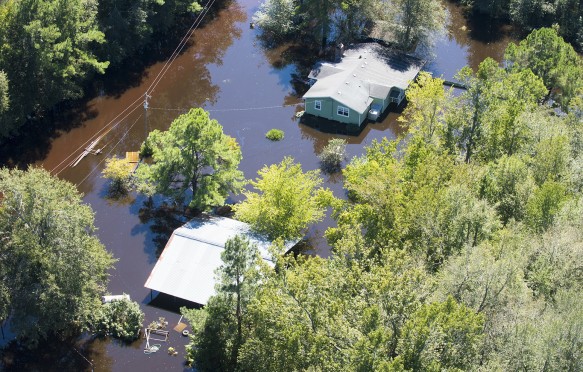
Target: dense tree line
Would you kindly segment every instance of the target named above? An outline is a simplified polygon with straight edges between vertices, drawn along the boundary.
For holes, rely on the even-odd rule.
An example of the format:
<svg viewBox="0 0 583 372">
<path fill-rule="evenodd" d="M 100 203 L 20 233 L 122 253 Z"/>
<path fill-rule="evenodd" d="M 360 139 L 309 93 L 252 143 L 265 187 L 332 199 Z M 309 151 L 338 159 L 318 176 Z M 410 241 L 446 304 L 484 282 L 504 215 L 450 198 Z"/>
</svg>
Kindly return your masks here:
<svg viewBox="0 0 583 372">
<path fill-rule="evenodd" d="M 99 322 L 105 322 L 108 317 L 102 313 L 100 296 L 104 294 L 108 279 L 108 271 L 115 261 L 95 235 L 94 214 L 90 207 L 82 202 L 81 196 L 72 184 L 50 176 L 46 171 L 32 168 L 26 171 L 2 169 L 0 171 L 0 322 L 9 319 L 10 328 L 21 343 L 30 347 L 34 347 L 52 338 L 63 339 L 76 335 L 82 331 L 93 331 Z"/>
<path fill-rule="evenodd" d="M 378 0 L 264 0 L 254 17 L 255 22 L 264 30 L 267 41 L 274 42 L 292 37 L 301 37 L 308 43 L 319 45 L 322 49 L 334 43 L 343 43 L 347 44 L 359 38 L 365 37 L 375 25 L 380 28 L 380 32 L 387 34 L 389 40 L 404 49 L 409 50 L 418 43 L 424 43 L 433 35 L 443 29 L 445 18 L 444 8 L 438 0 L 396 0 L 392 1 Z"/>
<path fill-rule="evenodd" d="M 186 356 L 198 370 L 231 371 L 282 370 L 361 371 L 522 370 L 537 371 L 554 370 L 577 371 L 583 369 L 583 263 L 580 258 L 583 251 L 583 88 L 579 79 L 569 96 L 556 95 L 566 112 L 556 113 L 544 100 L 555 85 L 544 67 L 547 57 L 528 43 L 544 34 L 552 37 L 552 45 L 567 46 L 552 29 L 543 29 L 518 45 L 509 45 L 503 66 L 488 58 L 474 71 L 465 67 L 458 76 L 469 88 L 457 96 L 444 89 L 443 81 L 423 72 L 407 92 L 408 104 L 400 120 L 408 129 L 401 138 L 371 143 L 363 155 L 353 158 L 343 171 L 347 200 L 327 198 L 337 224 L 325 234 L 334 251 L 332 258 L 281 256 L 274 247 L 275 270 L 263 264 L 246 242 L 236 241 L 225 252 L 218 291 L 203 310 L 183 310 L 195 329 Z M 276 204 L 265 185 L 246 203 L 286 208 L 293 197 L 282 193 Z M 277 168 L 263 170 L 256 186 L 265 181 L 285 185 L 286 175 Z M 581 59 L 562 58 L 552 69 L 573 69 L 573 74 L 582 74 Z M 291 183 L 300 176 L 296 172 L 287 180 Z M 318 182 L 310 187 L 316 193 Z"/>
<path fill-rule="evenodd" d="M 37 120 L 59 103 L 68 100 L 77 99 L 83 96 L 85 87 L 95 74 L 103 74 L 107 68 L 118 67 L 128 58 L 140 55 L 146 48 L 162 42 L 161 36 L 176 28 L 179 21 L 200 10 L 200 5 L 196 2 L 185 0 L 151 0 L 129 1 L 94 0 L 8 0 L 0 3 L 0 141 L 5 141 L 22 131 L 25 123 L 31 120 Z"/>
<path fill-rule="evenodd" d="M 466 5 L 479 16 L 487 16 L 504 21 L 509 21 L 527 30 L 531 30 L 542 27 L 548 27 L 556 25 L 561 35 L 580 50 L 583 50 L 583 5 L 580 1 L 574 0 L 459 0 L 462 4 Z"/>
</svg>

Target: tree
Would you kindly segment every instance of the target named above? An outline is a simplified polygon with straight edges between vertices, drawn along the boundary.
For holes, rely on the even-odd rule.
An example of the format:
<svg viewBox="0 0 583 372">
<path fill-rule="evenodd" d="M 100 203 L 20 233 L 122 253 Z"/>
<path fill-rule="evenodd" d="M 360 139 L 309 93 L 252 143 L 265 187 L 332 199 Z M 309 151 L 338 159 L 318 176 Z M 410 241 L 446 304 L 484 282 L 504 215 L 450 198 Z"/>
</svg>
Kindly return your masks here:
<svg viewBox="0 0 583 372">
<path fill-rule="evenodd" d="M 534 181 L 526 164 L 517 156 L 504 156 L 495 163 L 488 164 L 487 172 L 483 177 L 480 192 L 481 196 L 488 200 L 491 205 L 495 205 L 499 216 L 503 224 L 506 224 L 513 219 L 519 221 L 523 219 L 526 213 L 526 205 L 529 198 L 535 187 Z"/>
<path fill-rule="evenodd" d="M 253 21 L 275 40 L 281 40 L 292 34 L 296 30 L 296 26 L 294 22 L 294 18 L 296 13 L 296 7 L 295 0 L 265 0 L 260 6 L 258 10 L 253 17 Z"/>
<path fill-rule="evenodd" d="M 52 177 L 45 171 L 31 168 L 27 171 L 0 169 L 0 231 L 2 235 L 0 242 L 0 273 L 3 285 L 8 289 L 9 301 L 10 326 L 22 342 L 32 347 L 51 337 L 64 338 L 91 327 L 92 316 L 101 306 L 100 296 L 105 290 L 108 276 L 107 272 L 115 261 L 95 236 L 94 217 L 90 207 L 82 203 L 81 196 L 72 184 Z"/>
<path fill-rule="evenodd" d="M 11 103 L 9 115 L 0 128 L 0 138 L 9 136 L 17 132 L 28 116 L 34 116 L 64 100 L 80 98 L 83 94 L 82 83 L 94 73 L 103 73 L 110 63 L 98 60 L 93 52 L 94 45 L 105 41 L 103 32 L 99 31 L 96 19 L 98 1 L 92 0 L 76 0 L 63 2 L 58 0 L 27 0 L 17 1 L 11 0 L 0 5 L 0 44 L 2 48 L 0 55 L 0 69 L 5 72 L 10 82 L 10 97 Z"/>
<path fill-rule="evenodd" d="M 325 172 L 333 173 L 341 169 L 342 162 L 346 159 L 346 141 L 342 139 L 336 138 L 330 140 L 319 155 L 321 166 Z"/>
<path fill-rule="evenodd" d="M 437 34 L 443 32 L 445 21 L 445 10 L 439 1 L 431 0 L 399 0 L 392 3 L 390 7 L 385 5 L 382 9 L 387 13 L 385 16 L 393 26 L 392 28 L 398 45 L 405 50 L 411 50 L 419 43 L 426 43 L 431 40 Z"/>
<path fill-rule="evenodd" d="M 527 222 L 530 227 L 536 231 L 540 232 L 546 230 L 551 227 L 557 214 L 568 197 L 565 186 L 563 184 L 553 181 L 546 181 L 541 187 L 536 190 L 528 201 L 526 206 L 527 212 Z"/>
<path fill-rule="evenodd" d="M 427 142 L 439 147 L 442 140 L 447 139 L 447 128 L 444 122 L 444 110 L 452 92 L 446 92 L 443 87 L 443 80 L 439 78 L 432 78 L 430 74 L 426 72 L 421 72 L 414 83 L 408 88 L 406 94 L 408 103 L 402 115 L 398 120 L 408 126 L 408 132 L 412 134 L 419 134 Z"/>
<path fill-rule="evenodd" d="M 450 296 L 445 302 L 428 304 L 421 307 L 404 326 L 398 349 L 406 369 L 438 371 L 446 369 L 456 369 L 465 370 L 475 365 L 478 349 L 481 342 L 481 331 L 483 324 L 483 316 L 475 313 L 463 305 L 457 302 Z"/>
<path fill-rule="evenodd" d="M 287 257 L 276 272 L 264 281 L 249 305 L 250 335 L 240 351 L 240 366 L 242 370 L 264 370 L 271 371 L 294 370 L 312 370 L 333 371 L 356 370 L 364 371 L 381 370 L 393 361 L 403 325 L 421 304 L 429 290 L 428 279 L 422 267 L 402 251 L 382 251 L 379 261 L 345 256 L 349 252 L 338 245 L 339 254 L 326 259 L 315 257 Z"/>
<path fill-rule="evenodd" d="M 1 115 L 7 112 L 10 106 L 9 87 L 9 82 L 5 72 L 1 70 L 0 71 L 0 115 Z"/>
<path fill-rule="evenodd" d="M 322 181 L 317 170 L 303 172 L 300 164 L 295 164 L 292 157 L 286 157 L 281 163 L 264 167 L 258 171 L 259 178 L 250 182 L 257 192 L 245 191 L 246 200 L 235 206 L 235 217 L 250 224 L 255 231 L 266 235 L 272 239 L 280 238 L 284 240 L 300 238 L 304 230 L 312 223 L 320 221 L 324 215 L 326 201 L 330 199 L 330 192 L 321 188 Z"/>
<path fill-rule="evenodd" d="M 182 203 L 187 197 L 187 190 L 193 192 L 187 205 L 193 208 L 203 210 L 213 206 L 222 205 L 229 192 L 237 193 L 242 188 L 243 173 L 237 169 L 242 156 L 240 148 L 235 139 L 223 133 L 221 125 L 215 120 L 210 118 L 208 113 L 202 109 L 198 108 L 181 115 L 172 122 L 168 131 L 162 132 L 158 130 L 151 132 L 144 145 L 152 150 L 153 164 L 149 165 L 143 164 L 138 168 L 138 178 L 141 183 L 152 186 L 155 191 L 163 195 L 171 197 L 177 202 Z"/>
<path fill-rule="evenodd" d="M 491 101 L 490 91 L 495 79 L 495 75 L 499 75 L 499 69 L 497 63 L 493 60 L 489 58 L 480 63 L 476 74 L 467 66 L 461 69 L 456 75 L 456 79 L 460 81 L 467 86 L 467 90 L 456 100 L 454 108 L 448 115 L 449 125 L 460 133 L 459 136 L 458 145 L 467 163 L 471 161 L 481 142 L 484 124 Z"/>
<path fill-rule="evenodd" d="M 528 68 L 542 79 L 548 91 L 547 99 L 555 89 L 561 92 L 557 97 L 563 108 L 567 108 L 571 99 L 580 93 L 583 88 L 583 62 L 581 58 L 574 50 L 572 46 L 567 43 L 558 35 L 556 30 L 551 28 L 541 28 L 531 33 L 517 45 L 512 43 L 507 47 L 504 58 L 511 70 L 522 70 Z"/>
<path fill-rule="evenodd" d="M 223 265 L 217 270 L 218 282 L 216 294 L 210 298 L 204 309 L 200 310 L 193 310 L 181 309 L 193 327 L 193 335 L 190 343 L 187 347 L 187 360 L 199 370 L 206 371 L 231 371 L 236 369 L 239 350 L 246 338 L 244 325 L 248 323 L 247 318 L 247 307 L 250 299 L 256 291 L 258 274 L 256 267 L 260 259 L 257 247 L 249 242 L 244 236 L 238 235 L 226 242 L 225 249 L 221 254 Z"/>
<path fill-rule="evenodd" d="M 103 335 L 110 336 L 126 341 L 132 341 L 138 338 L 141 330 L 144 319 L 144 313 L 142 312 L 138 303 L 125 298 L 120 300 L 116 300 L 102 305 L 97 318 L 96 332 Z"/>
</svg>

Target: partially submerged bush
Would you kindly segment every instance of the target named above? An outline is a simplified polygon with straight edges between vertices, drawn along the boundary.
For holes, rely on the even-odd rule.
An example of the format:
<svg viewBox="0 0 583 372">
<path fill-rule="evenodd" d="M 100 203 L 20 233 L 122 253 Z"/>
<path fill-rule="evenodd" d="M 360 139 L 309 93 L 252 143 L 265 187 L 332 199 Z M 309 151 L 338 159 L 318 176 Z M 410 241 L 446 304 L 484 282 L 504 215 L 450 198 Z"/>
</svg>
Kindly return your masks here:
<svg viewBox="0 0 583 372">
<path fill-rule="evenodd" d="M 152 156 L 153 154 L 153 149 L 150 142 L 149 142 L 147 138 L 141 145 L 139 154 L 141 158 L 148 158 Z"/>
<path fill-rule="evenodd" d="M 284 133 L 282 130 L 276 129 L 270 129 L 266 134 L 266 138 L 267 138 L 273 141 L 279 141 L 283 139 L 284 137 Z"/>
<path fill-rule="evenodd" d="M 329 142 L 324 148 L 322 152 L 319 156 L 322 168 L 326 172 L 332 173 L 337 171 L 341 169 L 341 163 L 345 160 L 346 156 L 345 152 L 346 146 L 346 142 L 344 139 L 340 139 L 336 138 L 329 141 Z"/>
<path fill-rule="evenodd" d="M 103 304 L 100 310 L 97 323 L 97 333 L 102 335 L 111 336 L 126 341 L 132 341 L 138 338 L 144 319 L 144 314 L 141 310 L 137 302 L 126 299 L 122 299 Z"/>
<path fill-rule="evenodd" d="M 110 193 L 115 195 L 126 194 L 131 186 L 131 182 L 132 164 L 128 160 L 124 158 L 113 157 L 106 160 L 106 164 L 104 169 L 102 172 L 103 177 L 111 180 L 110 189 Z"/>
</svg>

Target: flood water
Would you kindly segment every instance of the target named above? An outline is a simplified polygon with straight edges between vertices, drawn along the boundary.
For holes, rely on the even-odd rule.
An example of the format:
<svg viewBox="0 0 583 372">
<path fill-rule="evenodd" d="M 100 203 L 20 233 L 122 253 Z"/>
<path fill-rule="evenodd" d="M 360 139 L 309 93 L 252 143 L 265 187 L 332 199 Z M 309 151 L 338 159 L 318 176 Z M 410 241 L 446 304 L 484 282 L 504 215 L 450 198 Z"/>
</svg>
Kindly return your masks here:
<svg viewBox="0 0 583 372">
<path fill-rule="evenodd" d="M 393 138 L 400 132 L 396 113 L 389 114 L 381 123 L 369 124 L 357 137 L 328 134 L 298 123 L 294 113 L 303 109 L 292 82 L 292 75 L 301 72 L 292 59 L 293 45 L 267 51 L 257 39 L 258 31 L 249 27 L 252 14 L 257 10 L 261 0 L 239 0 L 228 4 L 193 35 L 191 42 L 155 87 L 146 113 L 140 98 L 164 67 L 164 62 L 156 64 L 146 70 L 139 84 L 113 96 L 105 94 L 88 102 L 84 124 L 56 138 L 46 156 L 36 164 L 77 185 L 94 211 L 100 239 L 119 261 L 112 271 L 108 290 L 113 294 L 126 293 L 140 303 L 148 324 L 161 316 L 166 318 L 171 329 L 181 316 L 167 308 L 179 306 L 171 301 L 162 308 L 150 304 L 150 292 L 143 286 L 170 231 L 181 221 L 164 219 L 147 219 L 143 211 L 145 198 L 134 195 L 119 201 L 107 198 L 107 184 L 100 174 L 106 158 L 114 155 L 125 156 L 125 151 L 137 151 L 147 132 L 153 129 L 167 129 L 174 118 L 191 107 L 205 107 L 223 126 L 226 134 L 236 137 L 240 144 L 243 156 L 240 167 L 247 178 L 253 178 L 262 166 L 279 162 L 287 155 L 301 163 L 304 170 L 319 169 L 317 155 L 330 138 L 340 137 L 348 140 L 347 153 L 349 157 L 362 154 L 364 147 L 376 139 Z M 144 340 L 125 345 L 107 340 L 80 341 L 74 346 L 47 345 L 47 350 L 32 361 L 21 353 L 4 353 L 4 368 L 11 370 L 76 370 L 125 371 L 184 370 L 184 346 L 186 338 L 171 330 L 169 342 L 158 353 L 147 355 L 143 354 Z M 474 68 L 486 57 L 501 58 L 505 47 L 510 39 L 505 30 L 486 28 L 494 26 L 467 23 L 458 7 L 448 4 L 449 16 L 448 34 L 437 42 L 434 52 L 436 57 L 425 68 L 437 75 L 451 80 L 456 71 L 467 64 Z M 328 257 L 329 249 L 321 235 L 333 222 L 328 218 L 312 228 L 307 234 L 313 253 Z M 96 135 L 109 130 L 96 147 L 103 148 L 101 155 L 89 155 L 75 167 L 67 166 Z M 338 197 L 343 197 L 342 177 L 337 175 L 324 175 L 325 183 Z M 264 137 L 270 128 L 283 129 L 286 138 L 279 142 L 271 142 Z M 174 346 L 179 353 L 177 357 L 166 354 L 167 346 Z"/>
</svg>

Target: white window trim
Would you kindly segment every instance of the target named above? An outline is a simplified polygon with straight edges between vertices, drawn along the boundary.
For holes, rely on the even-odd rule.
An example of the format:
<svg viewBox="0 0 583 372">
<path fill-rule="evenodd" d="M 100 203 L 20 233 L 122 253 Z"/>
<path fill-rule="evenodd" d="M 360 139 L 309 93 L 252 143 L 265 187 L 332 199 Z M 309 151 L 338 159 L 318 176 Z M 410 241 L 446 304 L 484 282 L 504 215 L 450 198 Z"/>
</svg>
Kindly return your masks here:
<svg viewBox="0 0 583 372">
<path fill-rule="evenodd" d="M 321 110 L 322 102 L 321 100 L 315 100 L 314 103 L 314 109 L 317 110 Z"/>
<path fill-rule="evenodd" d="M 346 107 L 342 106 L 338 105 L 340 106 L 337 106 L 337 114 L 338 116 L 349 117 L 350 111 L 350 109 Z"/>
</svg>

